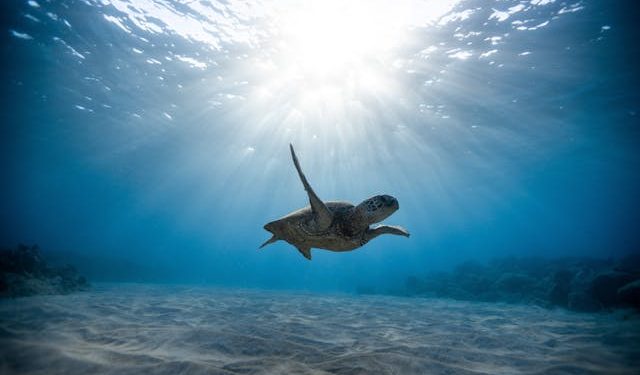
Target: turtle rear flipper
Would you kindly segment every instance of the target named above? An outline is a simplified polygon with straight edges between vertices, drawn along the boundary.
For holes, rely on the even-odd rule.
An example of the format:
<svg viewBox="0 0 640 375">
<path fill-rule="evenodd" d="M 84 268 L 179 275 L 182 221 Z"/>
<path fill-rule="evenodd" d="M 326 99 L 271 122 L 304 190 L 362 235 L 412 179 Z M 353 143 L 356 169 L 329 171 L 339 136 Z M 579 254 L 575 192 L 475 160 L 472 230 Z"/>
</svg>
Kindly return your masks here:
<svg viewBox="0 0 640 375">
<path fill-rule="evenodd" d="M 264 242 L 259 248 L 260 249 L 266 246 L 279 240 L 279 239 L 274 233 L 271 238 Z"/>
</svg>

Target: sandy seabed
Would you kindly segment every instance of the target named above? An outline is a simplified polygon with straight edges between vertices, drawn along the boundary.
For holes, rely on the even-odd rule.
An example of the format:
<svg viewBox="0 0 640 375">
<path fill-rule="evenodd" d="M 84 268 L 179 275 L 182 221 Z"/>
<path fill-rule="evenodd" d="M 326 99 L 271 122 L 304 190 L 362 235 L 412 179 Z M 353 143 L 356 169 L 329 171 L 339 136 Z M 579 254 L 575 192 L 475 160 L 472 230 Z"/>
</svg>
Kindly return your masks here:
<svg viewBox="0 0 640 375">
<path fill-rule="evenodd" d="M 373 374 L 640 374 L 640 319 L 636 316 L 627 317 L 623 314 L 584 314 L 529 306 L 381 296 L 330 295 L 270 291 L 192 287 L 113 284 L 96 286 L 93 291 L 65 296 L 42 296 L 0 301 L 0 374 Z"/>
</svg>

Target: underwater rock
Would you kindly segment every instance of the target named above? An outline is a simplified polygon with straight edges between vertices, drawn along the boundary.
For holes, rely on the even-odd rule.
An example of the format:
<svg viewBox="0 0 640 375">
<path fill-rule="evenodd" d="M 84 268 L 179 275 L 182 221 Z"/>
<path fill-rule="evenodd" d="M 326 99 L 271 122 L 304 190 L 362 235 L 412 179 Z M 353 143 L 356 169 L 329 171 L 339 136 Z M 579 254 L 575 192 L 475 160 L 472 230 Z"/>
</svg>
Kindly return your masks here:
<svg viewBox="0 0 640 375">
<path fill-rule="evenodd" d="M 69 265 L 61 267 L 51 267 L 45 261 L 37 245 L 28 246 L 20 244 L 16 249 L 0 250 L 0 297 L 17 297 L 35 295 L 67 294 L 74 291 L 87 290 L 89 285 L 85 277 L 80 276 L 75 268 Z"/>
<path fill-rule="evenodd" d="M 618 299 L 621 303 L 635 308 L 640 309 L 640 279 L 634 281 L 627 284 L 619 289 L 618 288 L 617 295 Z"/>
<path fill-rule="evenodd" d="M 629 254 L 624 257 L 615 265 L 614 270 L 616 271 L 625 273 L 633 275 L 636 279 L 640 279 L 640 254 Z"/>
<path fill-rule="evenodd" d="M 618 290 L 634 280 L 633 276 L 629 273 L 616 271 L 607 271 L 596 276 L 591 283 L 589 290 L 590 295 L 605 308 L 613 307 L 620 304 L 618 297 Z"/>
<path fill-rule="evenodd" d="M 588 258 L 522 258 L 510 257 L 493 259 L 485 265 L 475 262 L 464 262 L 448 273 L 441 272 L 429 274 L 423 277 L 412 276 L 406 280 L 404 295 L 430 296 L 489 302 L 529 303 L 547 307 L 557 306 L 577 311 L 589 312 L 615 308 L 634 307 L 640 309 L 640 256 L 628 256 L 617 262 L 610 259 L 605 260 Z"/>
<path fill-rule="evenodd" d="M 500 276 L 494 285 L 497 289 L 505 292 L 511 294 L 517 293 L 518 294 L 525 294 L 529 292 L 535 283 L 534 279 L 525 274 L 513 273 L 506 273 Z"/>
<path fill-rule="evenodd" d="M 602 305 L 595 300 L 590 294 L 585 291 L 575 291 L 569 293 L 568 298 L 567 308 L 571 310 L 585 312 L 594 312 L 598 311 L 602 309 Z"/>
<path fill-rule="evenodd" d="M 571 271 L 564 269 L 563 270 L 557 271 L 554 276 L 554 284 L 549 294 L 548 299 L 551 304 L 563 307 L 568 307 L 569 295 L 571 288 L 571 281 L 575 275 Z"/>
</svg>

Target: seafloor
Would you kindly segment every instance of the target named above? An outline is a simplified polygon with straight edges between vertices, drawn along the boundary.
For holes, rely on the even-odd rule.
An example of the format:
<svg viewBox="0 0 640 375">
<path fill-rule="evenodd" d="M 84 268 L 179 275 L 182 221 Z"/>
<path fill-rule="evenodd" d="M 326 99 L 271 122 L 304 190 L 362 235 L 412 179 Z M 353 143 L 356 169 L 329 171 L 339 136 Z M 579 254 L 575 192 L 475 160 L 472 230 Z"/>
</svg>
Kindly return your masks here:
<svg viewBox="0 0 640 375">
<path fill-rule="evenodd" d="M 619 313 L 586 314 L 529 306 L 381 296 L 329 295 L 271 291 L 115 284 L 96 286 L 93 291 L 64 296 L 39 296 L 0 301 L 0 374 L 373 374 L 638 374 L 640 370 L 640 318 Z"/>
</svg>

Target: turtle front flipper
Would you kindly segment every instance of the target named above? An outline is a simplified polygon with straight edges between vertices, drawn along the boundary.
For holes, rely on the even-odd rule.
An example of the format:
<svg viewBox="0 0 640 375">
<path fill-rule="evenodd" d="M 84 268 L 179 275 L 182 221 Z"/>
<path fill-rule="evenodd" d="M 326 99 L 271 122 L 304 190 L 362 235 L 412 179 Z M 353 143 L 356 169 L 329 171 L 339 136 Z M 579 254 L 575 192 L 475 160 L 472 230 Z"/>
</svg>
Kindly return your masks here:
<svg viewBox="0 0 640 375">
<path fill-rule="evenodd" d="M 363 244 L 378 236 L 383 234 L 387 234 L 400 235 L 408 237 L 410 236 L 409 232 L 401 226 L 379 225 L 365 231 L 363 239 Z"/>
<path fill-rule="evenodd" d="M 290 143 L 290 148 L 293 161 L 300 178 L 309 197 L 311 207 L 314 215 L 315 223 L 314 230 L 319 232 L 328 229 L 333 220 L 333 215 L 329 209 L 319 198 L 311 187 L 302 171 L 297 157 L 291 144 Z"/>
</svg>

